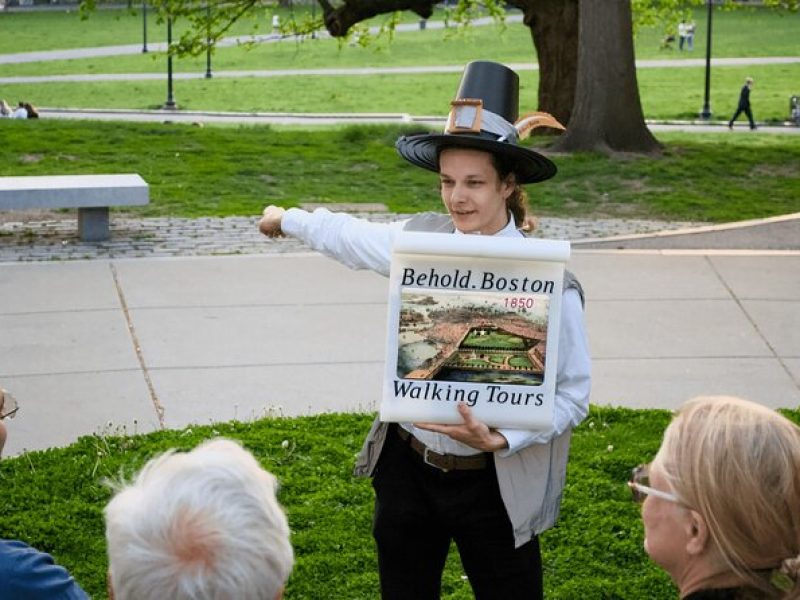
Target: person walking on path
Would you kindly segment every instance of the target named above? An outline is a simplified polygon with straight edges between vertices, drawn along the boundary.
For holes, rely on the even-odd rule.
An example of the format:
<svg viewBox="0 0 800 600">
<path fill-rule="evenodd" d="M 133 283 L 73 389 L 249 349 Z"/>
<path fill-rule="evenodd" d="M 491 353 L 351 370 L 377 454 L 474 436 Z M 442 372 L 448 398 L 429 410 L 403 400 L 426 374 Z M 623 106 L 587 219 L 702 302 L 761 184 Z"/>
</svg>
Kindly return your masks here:
<svg viewBox="0 0 800 600">
<path fill-rule="evenodd" d="M 733 129 L 733 123 L 743 111 L 748 118 L 750 127 L 751 131 L 757 129 L 752 113 L 750 101 L 750 93 L 754 83 L 754 81 L 751 77 L 747 77 L 740 93 L 737 109 L 728 124 L 729 129 Z"/>
<path fill-rule="evenodd" d="M 538 535 L 553 526 L 557 517 L 564 485 L 571 430 L 587 416 L 590 384 L 590 362 L 585 332 L 580 283 L 567 272 L 564 283 L 553 423 L 542 431 L 491 428 L 476 418 L 465 402 L 457 406 L 462 423 L 449 425 L 374 422 L 356 465 L 356 475 L 372 477 L 376 500 L 373 533 L 377 547 L 381 593 L 383 600 L 435 600 L 440 597 L 441 579 L 451 541 L 457 545 L 465 573 L 477 599 L 542 599 L 542 566 Z M 287 234 L 352 268 L 366 268 L 388 276 L 394 239 L 404 230 L 519 238 L 530 221 L 523 184 L 541 182 L 554 176 L 557 168 L 549 159 L 517 142 L 536 123 L 559 128 L 555 119 L 542 113 L 518 120 L 519 75 L 502 64 L 478 60 L 467 65 L 444 133 L 403 136 L 395 143 L 400 156 L 417 166 L 438 173 L 441 197 L 448 214 L 425 213 L 394 224 L 373 223 L 320 208 L 313 212 L 267 206 L 258 228 L 270 238 Z"/>
</svg>

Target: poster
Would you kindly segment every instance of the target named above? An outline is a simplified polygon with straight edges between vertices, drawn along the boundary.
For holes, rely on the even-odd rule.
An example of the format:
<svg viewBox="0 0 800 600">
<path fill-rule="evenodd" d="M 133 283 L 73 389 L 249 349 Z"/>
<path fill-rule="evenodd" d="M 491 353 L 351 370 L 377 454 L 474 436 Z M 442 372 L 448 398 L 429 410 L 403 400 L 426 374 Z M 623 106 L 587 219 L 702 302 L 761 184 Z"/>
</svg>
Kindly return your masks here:
<svg viewBox="0 0 800 600">
<path fill-rule="evenodd" d="M 456 423 L 462 422 L 456 408 L 458 402 L 468 403 L 476 417 L 492 427 L 546 429 L 552 425 L 564 267 L 571 251 L 568 241 L 412 232 L 403 232 L 395 242 L 390 275 L 386 367 L 380 413 L 381 421 Z"/>
</svg>

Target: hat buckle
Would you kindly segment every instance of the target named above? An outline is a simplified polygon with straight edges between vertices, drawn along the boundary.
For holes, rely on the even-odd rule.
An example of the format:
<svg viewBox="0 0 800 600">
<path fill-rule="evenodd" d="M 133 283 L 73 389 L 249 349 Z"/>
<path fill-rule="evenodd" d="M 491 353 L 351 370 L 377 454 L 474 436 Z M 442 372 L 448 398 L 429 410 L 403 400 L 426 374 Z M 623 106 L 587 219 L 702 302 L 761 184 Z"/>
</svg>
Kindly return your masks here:
<svg viewBox="0 0 800 600">
<path fill-rule="evenodd" d="M 480 134 L 482 122 L 483 103 L 482 99 L 472 98 L 465 98 L 453 100 L 445 129 L 445 133 L 452 134 L 473 133 Z"/>
</svg>

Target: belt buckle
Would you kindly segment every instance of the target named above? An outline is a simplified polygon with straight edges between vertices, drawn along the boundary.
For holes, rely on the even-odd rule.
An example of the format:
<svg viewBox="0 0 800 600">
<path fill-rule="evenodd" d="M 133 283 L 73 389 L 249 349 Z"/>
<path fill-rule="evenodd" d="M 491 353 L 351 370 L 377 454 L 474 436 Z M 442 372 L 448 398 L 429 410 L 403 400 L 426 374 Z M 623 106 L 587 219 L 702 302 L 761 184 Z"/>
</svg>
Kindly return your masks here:
<svg viewBox="0 0 800 600">
<path fill-rule="evenodd" d="M 422 458 L 424 463 L 439 470 L 445 473 L 452 469 L 443 467 L 437 464 L 434 464 L 429 457 L 430 456 L 444 458 L 447 456 L 439 453 L 426 446 L 424 450 Z"/>
</svg>

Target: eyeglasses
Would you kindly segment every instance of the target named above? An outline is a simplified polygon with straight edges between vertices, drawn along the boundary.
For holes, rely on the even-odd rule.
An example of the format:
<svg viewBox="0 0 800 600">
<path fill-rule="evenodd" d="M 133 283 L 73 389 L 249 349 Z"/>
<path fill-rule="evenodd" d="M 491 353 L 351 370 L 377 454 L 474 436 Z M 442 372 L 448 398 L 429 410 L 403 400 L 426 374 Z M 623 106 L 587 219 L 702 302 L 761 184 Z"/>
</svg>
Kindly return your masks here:
<svg viewBox="0 0 800 600">
<path fill-rule="evenodd" d="M 632 470 L 631 478 L 628 482 L 628 485 L 631 490 L 634 502 L 643 503 L 647 495 L 653 496 L 676 503 L 684 504 L 673 494 L 650 487 L 650 463 L 639 465 Z"/>
<path fill-rule="evenodd" d="M 0 420 L 7 418 L 13 418 L 18 410 L 18 405 L 14 397 L 4 389 L 0 388 Z"/>
</svg>

